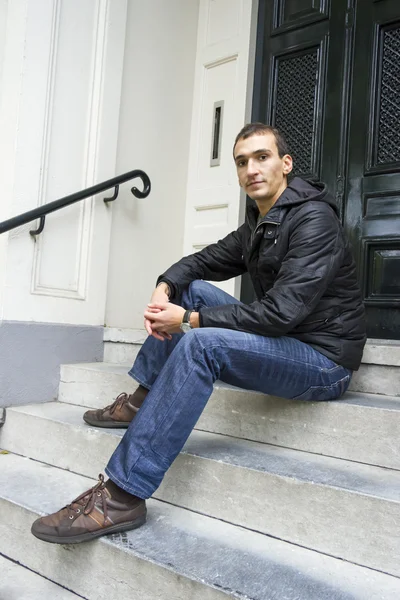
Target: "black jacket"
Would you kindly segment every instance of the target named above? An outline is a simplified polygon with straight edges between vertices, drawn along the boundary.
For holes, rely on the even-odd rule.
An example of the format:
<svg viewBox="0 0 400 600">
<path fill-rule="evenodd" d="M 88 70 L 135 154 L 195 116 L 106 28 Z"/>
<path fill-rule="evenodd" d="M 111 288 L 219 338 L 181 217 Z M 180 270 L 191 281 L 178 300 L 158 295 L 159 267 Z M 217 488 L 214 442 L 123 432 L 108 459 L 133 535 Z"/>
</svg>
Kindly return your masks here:
<svg viewBox="0 0 400 600">
<path fill-rule="evenodd" d="M 178 298 L 189 283 L 197 279 L 221 281 L 249 272 L 257 298 L 252 304 L 228 305 L 201 308 L 199 312 L 200 326 L 232 329 L 270 336 L 292 336 L 310 345 L 338 364 L 353 370 L 359 367 L 366 338 L 364 312 L 360 291 L 357 282 L 355 265 L 349 246 L 338 218 L 338 211 L 334 200 L 322 183 L 311 183 L 296 177 L 287 187 L 276 203 L 257 226 L 258 211 L 255 205 L 248 208 L 245 223 L 223 239 L 192 255 L 182 258 L 157 279 L 167 282 L 172 290 L 171 299 Z"/>
</svg>

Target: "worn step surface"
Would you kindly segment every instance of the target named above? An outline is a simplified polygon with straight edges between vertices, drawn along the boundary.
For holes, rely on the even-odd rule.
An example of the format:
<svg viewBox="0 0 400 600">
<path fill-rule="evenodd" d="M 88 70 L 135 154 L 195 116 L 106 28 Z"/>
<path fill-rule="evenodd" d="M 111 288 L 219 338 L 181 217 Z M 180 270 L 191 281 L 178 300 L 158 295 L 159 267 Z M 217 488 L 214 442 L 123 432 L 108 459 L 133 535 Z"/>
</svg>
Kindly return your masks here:
<svg viewBox="0 0 400 600">
<path fill-rule="evenodd" d="M 400 396 L 400 340 L 388 340 L 368 339 L 363 354 L 362 364 L 358 372 L 354 372 L 350 387 L 350 391 L 356 391 L 381 394 L 392 396 Z M 104 333 L 104 361 L 115 363 L 125 363 L 130 367 L 147 336 L 146 332 L 142 330 L 111 328 L 105 328 Z"/>
<path fill-rule="evenodd" d="M 142 600 L 218 600 L 229 597 L 246 600 L 397 600 L 400 596 L 400 579 L 360 567 L 207 517 L 153 500 L 148 502 L 149 516 L 147 524 L 135 531 L 104 537 L 91 543 L 63 546 L 40 542 L 29 533 L 31 523 L 38 516 L 58 509 L 93 484 L 92 480 L 27 459 L 10 455 L 0 455 L 0 509 L 2 517 L 0 524 L 0 552 L 19 559 L 31 568 L 63 585 L 74 585 L 74 591 L 91 600 L 135 598 Z"/>
<path fill-rule="evenodd" d="M 362 363 L 367 364 L 371 364 L 391 366 L 400 366 L 400 340 L 389 340 L 368 338 L 365 346 L 362 359 Z M 137 345 L 141 346 L 147 337 L 147 332 L 143 329 L 115 328 L 111 328 L 105 327 L 103 337 L 104 343 L 115 344 Z"/>
<path fill-rule="evenodd" d="M 400 576 L 400 472 L 396 471 L 200 431 L 193 431 L 182 452 L 175 461 L 155 494 L 157 498 L 316 550 L 366 566 Z M 125 430 L 96 429 L 82 423 L 82 408 L 60 403 L 9 408 L 5 425 L 0 434 L 0 445 L 10 451 L 92 477 L 102 471 Z"/>
<path fill-rule="evenodd" d="M 67 590 L 22 566 L 0 555 L 0 600 L 77 600 L 82 597 L 75 594 Z"/>
<path fill-rule="evenodd" d="M 147 337 L 147 332 L 143 330 L 127 329 L 113 328 L 104 328 L 104 361 L 107 362 L 132 364 L 136 357 L 143 343 Z"/>
<path fill-rule="evenodd" d="M 343 398 L 334 402 L 296 402 L 240 389 L 217 381 L 212 395 L 196 427 L 199 429 L 326 455 L 393 468 L 400 469 L 400 398 L 347 392 Z M 126 373 L 127 367 L 104 363 L 62 366 L 59 399 L 64 402 L 97 408 L 105 407 L 122 391 L 132 392 L 137 385 Z"/>
<path fill-rule="evenodd" d="M 134 391 L 138 384 L 127 374 L 130 367 L 128 364 L 119 365 L 112 363 L 82 363 L 66 365 L 61 365 L 60 372 L 60 381 L 58 397 L 60 401 L 93 408 L 101 408 L 112 402 L 119 393 L 124 392 L 130 393 Z"/>
<path fill-rule="evenodd" d="M 350 383 L 349 390 L 363 392 L 387 395 L 400 397 L 400 366 L 368 364 L 362 364 L 359 370 L 353 373 L 352 379 Z"/>
</svg>

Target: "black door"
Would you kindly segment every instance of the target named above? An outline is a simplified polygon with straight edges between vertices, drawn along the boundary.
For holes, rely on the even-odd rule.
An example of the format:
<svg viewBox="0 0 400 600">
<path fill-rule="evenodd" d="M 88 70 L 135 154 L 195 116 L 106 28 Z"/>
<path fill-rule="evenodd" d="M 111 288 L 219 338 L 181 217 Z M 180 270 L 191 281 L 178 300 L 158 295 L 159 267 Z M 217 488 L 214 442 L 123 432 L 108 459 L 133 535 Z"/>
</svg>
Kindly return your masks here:
<svg viewBox="0 0 400 600">
<path fill-rule="evenodd" d="M 260 120 L 277 126 L 284 132 L 294 158 L 294 173 L 303 176 L 313 176 L 326 182 L 339 204 L 344 225 L 352 242 L 367 311 L 368 333 L 370 337 L 400 339 L 400 1 L 391 0 L 260 0 L 255 80 L 252 121 Z M 248 282 L 243 297 L 249 299 Z"/>
</svg>

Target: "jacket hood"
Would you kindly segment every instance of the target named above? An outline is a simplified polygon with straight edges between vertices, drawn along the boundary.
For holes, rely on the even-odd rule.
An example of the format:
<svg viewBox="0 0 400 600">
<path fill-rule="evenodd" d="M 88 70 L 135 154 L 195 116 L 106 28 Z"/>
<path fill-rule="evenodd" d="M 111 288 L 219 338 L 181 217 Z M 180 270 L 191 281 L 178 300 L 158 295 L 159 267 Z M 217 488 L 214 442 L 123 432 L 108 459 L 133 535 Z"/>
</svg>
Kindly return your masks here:
<svg viewBox="0 0 400 600">
<path fill-rule="evenodd" d="M 328 190 L 325 183 L 318 181 L 306 180 L 299 177 L 294 177 L 275 204 L 267 214 L 266 218 L 275 219 L 279 213 L 281 208 L 299 205 L 309 201 L 319 201 L 324 202 L 330 205 L 337 215 L 339 215 L 338 207 L 335 200 Z M 252 203 L 248 208 L 248 215 L 250 222 L 257 220 L 258 214 L 258 209 L 256 205 Z"/>
<path fill-rule="evenodd" d="M 338 208 L 335 200 L 328 190 L 325 182 L 306 180 L 296 176 L 289 184 L 275 204 L 278 207 L 298 205 L 310 200 L 315 201 L 322 201 L 330 205 L 338 216 L 339 213 Z"/>
</svg>

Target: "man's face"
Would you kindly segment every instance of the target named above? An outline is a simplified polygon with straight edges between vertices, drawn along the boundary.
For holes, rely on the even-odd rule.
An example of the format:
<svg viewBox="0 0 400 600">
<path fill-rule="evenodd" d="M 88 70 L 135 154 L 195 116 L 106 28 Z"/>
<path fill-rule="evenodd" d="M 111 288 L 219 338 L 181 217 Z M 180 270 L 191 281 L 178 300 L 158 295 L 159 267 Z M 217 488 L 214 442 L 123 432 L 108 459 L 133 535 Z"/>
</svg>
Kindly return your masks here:
<svg viewBox="0 0 400 600">
<path fill-rule="evenodd" d="M 274 135 L 269 132 L 260 134 L 256 134 L 244 139 L 239 139 L 234 149 L 234 157 L 240 186 L 245 190 L 249 197 L 256 201 L 276 201 L 279 196 L 287 186 L 287 176 L 292 169 L 292 159 L 288 154 L 280 159 Z"/>
</svg>

